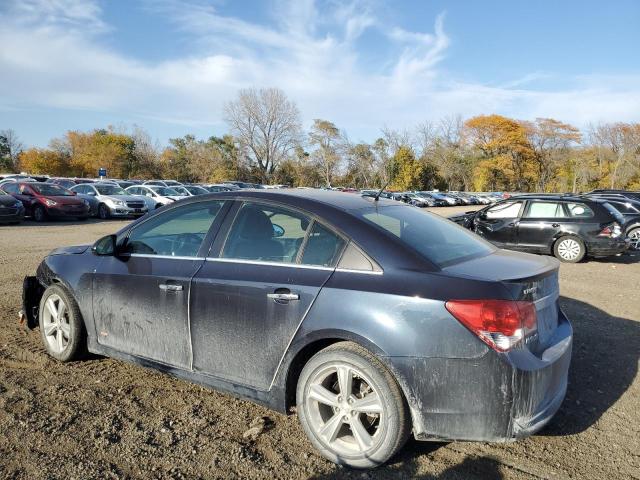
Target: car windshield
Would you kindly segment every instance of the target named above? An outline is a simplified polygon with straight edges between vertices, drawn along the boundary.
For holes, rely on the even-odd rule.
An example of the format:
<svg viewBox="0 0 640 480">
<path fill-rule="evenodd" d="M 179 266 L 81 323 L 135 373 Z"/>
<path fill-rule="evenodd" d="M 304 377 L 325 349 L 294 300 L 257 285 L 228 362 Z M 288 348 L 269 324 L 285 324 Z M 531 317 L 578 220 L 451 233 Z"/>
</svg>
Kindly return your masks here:
<svg viewBox="0 0 640 480">
<path fill-rule="evenodd" d="M 471 258 L 487 255 L 495 251 L 495 247 L 469 231 L 442 217 L 405 206 L 389 206 L 358 210 L 357 215 L 361 216 L 364 220 L 401 239 L 404 243 L 441 268 Z"/>
<path fill-rule="evenodd" d="M 37 193 L 41 195 L 48 196 L 73 196 L 73 193 L 57 185 L 53 184 L 43 184 L 38 185 L 30 184 L 31 188 Z"/>
<path fill-rule="evenodd" d="M 175 190 L 171 188 L 159 186 L 150 186 L 149 188 L 158 194 L 162 196 L 180 196 L 180 194 Z"/>
<path fill-rule="evenodd" d="M 121 187 L 114 185 L 96 185 L 95 187 L 100 195 L 128 195 Z"/>
</svg>

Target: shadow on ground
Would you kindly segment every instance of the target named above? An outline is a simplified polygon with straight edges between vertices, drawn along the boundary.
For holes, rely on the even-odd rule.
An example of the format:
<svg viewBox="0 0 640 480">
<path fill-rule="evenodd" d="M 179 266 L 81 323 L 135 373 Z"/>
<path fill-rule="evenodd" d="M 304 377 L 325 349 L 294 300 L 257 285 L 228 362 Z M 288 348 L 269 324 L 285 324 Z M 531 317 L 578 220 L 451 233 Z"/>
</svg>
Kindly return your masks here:
<svg viewBox="0 0 640 480">
<path fill-rule="evenodd" d="M 637 373 L 640 354 L 640 319 L 635 320 L 616 317 L 587 303 L 562 296 L 560 302 L 563 309 L 573 324 L 574 332 L 573 353 L 567 395 L 561 408 L 552 422 L 539 435 L 557 436 L 574 434 L 582 432 L 598 421 L 603 414 L 624 394 L 633 382 Z"/>
</svg>

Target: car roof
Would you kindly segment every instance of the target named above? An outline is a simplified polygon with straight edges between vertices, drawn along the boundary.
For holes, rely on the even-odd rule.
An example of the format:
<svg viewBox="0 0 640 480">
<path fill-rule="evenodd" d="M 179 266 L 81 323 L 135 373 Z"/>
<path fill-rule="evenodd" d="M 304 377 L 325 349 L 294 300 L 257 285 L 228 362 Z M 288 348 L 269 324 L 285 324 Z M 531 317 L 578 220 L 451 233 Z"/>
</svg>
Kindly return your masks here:
<svg viewBox="0 0 640 480">
<path fill-rule="evenodd" d="M 606 203 L 605 199 L 594 198 L 592 197 L 587 197 L 575 194 L 522 194 L 518 195 L 515 195 L 505 199 L 506 201 L 519 199 L 524 200 L 542 200 L 565 201 L 587 202 L 602 203 Z"/>
<path fill-rule="evenodd" d="M 245 189 L 225 192 L 217 192 L 204 195 L 198 197 L 200 202 L 203 198 L 219 198 L 223 197 L 238 198 L 252 198 L 277 201 L 290 204 L 294 206 L 298 204 L 312 202 L 345 211 L 361 209 L 371 207 L 377 204 L 381 206 L 395 206 L 402 205 L 397 202 L 381 198 L 377 201 L 371 196 L 363 196 L 352 193 L 314 189 L 309 190 L 293 189 Z"/>
</svg>

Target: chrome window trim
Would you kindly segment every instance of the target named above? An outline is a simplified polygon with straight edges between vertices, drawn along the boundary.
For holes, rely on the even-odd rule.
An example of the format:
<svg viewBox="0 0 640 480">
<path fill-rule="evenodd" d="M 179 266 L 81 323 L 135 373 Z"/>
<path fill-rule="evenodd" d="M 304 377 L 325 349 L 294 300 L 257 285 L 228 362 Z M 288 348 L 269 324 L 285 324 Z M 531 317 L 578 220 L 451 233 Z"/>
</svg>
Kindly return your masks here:
<svg viewBox="0 0 640 480">
<path fill-rule="evenodd" d="M 168 259 L 185 260 L 191 260 L 202 261 L 206 259 L 204 257 L 176 256 L 166 255 L 162 255 L 144 254 L 130 253 L 126 254 L 118 255 L 121 257 L 127 257 L 150 258 Z"/>
<path fill-rule="evenodd" d="M 229 263 L 256 265 L 275 266 L 279 267 L 302 268 L 318 270 L 333 271 L 335 270 L 335 267 L 329 267 L 309 265 L 305 265 L 286 262 L 261 261 L 259 260 L 247 260 L 241 259 L 225 258 L 207 257 L 206 261 L 212 262 Z"/>
<path fill-rule="evenodd" d="M 375 275 L 382 275 L 384 271 L 372 271 L 348 269 L 300 264 L 281 262 L 276 262 L 253 260 L 207 257 L 205 260 L 209 262 L 232 263 L 252 265 L 258 265 L 307 269 L 339 272 L 346 273 L 353 273 Z M 173 259 L 177 257 L 169 257 Z"/>
</svg>

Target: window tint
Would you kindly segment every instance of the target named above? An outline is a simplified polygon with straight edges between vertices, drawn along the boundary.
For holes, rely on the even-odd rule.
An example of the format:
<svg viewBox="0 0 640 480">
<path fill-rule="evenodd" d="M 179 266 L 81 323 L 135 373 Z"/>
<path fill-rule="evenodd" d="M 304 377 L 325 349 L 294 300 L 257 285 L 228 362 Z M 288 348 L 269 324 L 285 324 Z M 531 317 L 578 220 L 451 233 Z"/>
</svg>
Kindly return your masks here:
<svg viewBox="0 0 640 480">
<path fill-rule="evenodd" d="M 18 184 L 12 183 L 6 183 L 2 185 L 2 189 L 6 192 L 12 194 L 18 194 L 19 192 L 17 185 Z"/>
<path fill-rule="evenodd" d="M 595 216 L 593 212 L 587 205 L 581 203 L 566 203 L 571 217 L 588 218 Z"/>
<path fill-rule="evenodd" d="M 551 218 L 566 217 L 563 206 L 560 202 L 542 202 L 534 201 L 530 203 L 528 211 L 525 216 L 529 218 Z"/>
<path fill-rule="evenodd" d="M 471 257 L 486 255 L 494 251 L 494 247 L 474 234 L 450 221 L 433 214 L 427 213 L 413 207 L 403 206 L 391 206 L 358 210 L 357 214 L 369 222 L 401 239 L 405 243 L 433 263 L 442 267 L 462 260 Z"/>
<path fill-rule="evenodd" d="M 208 231 L 221 209 L 224 202 L 223 201 L 190 204 L 172 210 L 152 218 L 132 230 L 129 236 L 125 249 L 126 253 L 172 256 L 184 256 L 191 257 L 196 256 Z"/>
<path fill-rule="evenodd" d="M 291 263 L 295 263 L 296 259 L 310 223 L 310 219 L 299 213 L 283 208 L 248 202 L 243 204 L 235 218 L 222 253 L 223 258 Z"/>
<path fill-rule="evenodd" d="M 508 202 L 501 203 L 490 208 L 486 211 L 485 215 L 487 219 L 510 218 L 517 218 L 523 202 L 508 201 Z"/>
<path fill-rule="evenodd" d="M 301 263 L 306 265 L 329 266 L 334 266 L 337 262 L 343 249 L 345 244 L 345 240 L 330 230 L 318 223 L 314 222 L 302 255 Z"/>
</svg>

